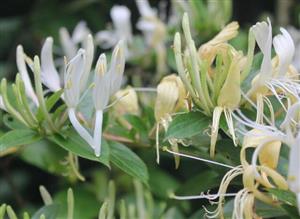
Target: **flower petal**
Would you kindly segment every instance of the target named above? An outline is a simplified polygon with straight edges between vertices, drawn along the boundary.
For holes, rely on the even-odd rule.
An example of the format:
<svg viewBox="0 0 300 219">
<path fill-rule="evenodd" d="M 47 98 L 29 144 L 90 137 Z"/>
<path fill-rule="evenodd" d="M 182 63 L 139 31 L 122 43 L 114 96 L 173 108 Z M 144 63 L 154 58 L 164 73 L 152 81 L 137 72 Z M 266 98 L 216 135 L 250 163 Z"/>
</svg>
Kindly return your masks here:
<svg viewBox="0 0 300 219">
<path fill-rule="evenodd" d="M 38 106 L 39 104 L 38 100 L 32 85 L 26 66 L 23 48 L 20 44 L 17 48 L 16 57 L 17 67 L 22 79 L 24 83 L 26 93 L 29 98 L 31 98 L 35 105 Z"/>
<path fill-rule="evenodd" d="M 255 37 L 257 43 L 260 49 L 263 54 L 263 59 L 260 70 L 260 78 L 259 82 L 264 83 L 267 79 L 271 77 L 272 71 L 271 56 L 272 36 L 272 27 L 270 22 L 268 19 L 268 24 L 265 22 L 260 22 L 255 25 L 251 28 Z"/>
<path fill-rule="evenodd" d="M 53 48 L 53 39 L 52 37 L 48 37 L 45 42 L 42 48 L 41 53 L 41 71 L 42 69 L 41 75 L 41 79 L 44 85 L 48 87 L 51 91 L 55 92 L 61 89 L 60 80 L 59 74 L 55 67 L 53 59 L 52 46 Z"/>
<path fill-rule="evenodd" d="M 273 42 L 274 48 L 279 58 L 279 63 L 278 70 L 279 76 L 284 76 L 287 72 L 288 68 L 292 61 L 295 51 L 295 46 L 293 41 L 290 35 L 284 28 L 280 28 L 280 30 L 282 34 L 278 34 L 278 35 L 274 37 Z"/>
<path fill-rule="evenodd" d="M 59 31 L 59 33 L 61 44 L 63 48 L 65 54 L 68 60 L 72 59 L 76 54 L 77 48 L 77 47 L 73 41 L 72 40 L 67 29 L 63 27 Z"/>
</svg>

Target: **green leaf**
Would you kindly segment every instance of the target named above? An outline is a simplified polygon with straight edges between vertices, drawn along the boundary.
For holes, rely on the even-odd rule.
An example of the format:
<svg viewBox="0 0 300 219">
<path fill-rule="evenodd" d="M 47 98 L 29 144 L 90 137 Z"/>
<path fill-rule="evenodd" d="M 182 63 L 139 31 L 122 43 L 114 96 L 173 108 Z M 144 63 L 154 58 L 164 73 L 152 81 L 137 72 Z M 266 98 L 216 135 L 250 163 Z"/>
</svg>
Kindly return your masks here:
<svg viewBox="0 0 300 219">
<path fill-rule="evenodd" d="M 297 208 L 297 207 L 285 204 L 281 205 L 281 208 L 285 210 L 289 216 L 289 218 L 294 219 L 299 219 L 300 216 L 298 212 L 299 212 Z"/>
<path fill-rule="evenodd" d="M 49 112 L 59 100 L 63 92 L 63 89 L 60 90 L 54 93 L 48 98 L 46 100 L 46 107 L 48 111 Z M 39 108 L 37 112 L 36 116 L 38 120 L 38 121 L 42 121 L 43 119 L 43 114 L 41 108 Z"/>
<path fill-rule="evenodd" d="M 35 132 L 31 130 L 27 129 L 17 129 L 8 132 L 2 136 L 0 138 L 0 153 L 12 147 L 16 147 L 18 146 L 30 144 L 35 142 L 41 139 L 41 136 L 40 136 Z"/>
<path fill-rule="evenodd" d="M 295 206 L 296 208 L 297 204 L 296 198 L 295 194 L 290 191 L 286 190 L 283 190 L 275 188 L 272 188 L 268 189 L 269 192 L 270 193 L 275 196 L 276 196 L 278 200 L 285 203 L 289 205 Z"/>
<path fill-rule="evenodd" d="M 146 125 L 141 118 L 135 115 L 128 114 L 123 117 L 132 125 L 132 127 L 137 131 L 141 133 L 143 133 L 147 132 L 147 127 Z"/>
<path fill-rule="evenodd" d="M 48 205 L 41 208 L 35 213 L 31 219 L 40 219 L 40 217 L 42 214 L 46 217 L 44 218 L 51 219 L 56 219 L 60 208 L 62 206 L 55 204 L 50 204 L 52 205 Z"/>
<path fill-rule="evenodd" d="M 100 157 L 96 157 L 93 150 L 89 144 L 83 140 L 74 130 L 70 130 L 65 133 L 66 137 L 67 138 L 63 138 L 61 135 L 58 134 L 48 137 L 49 140 L 55 143 L 60 146 L 66 150 L 71 152 L 79 156 L 84 158 L 102 163 L 108 167 L 110 167 L 109 164 L 109 148 L 107 142 L 104 140 L 102 140 L 102 146 L 101 155 Z"/>
<path fill-rule="evenodd" d="M 188 112 L 188 113 L 177 115 L 173 121 L 171 123 L 165 135 L 165 139 L 176 138 L 182 139 L 185 138 L 189 138 L 194 136 L 198 134 L 203 134 L 210 124 L 210 119 L 200 112 Z"/>
<path fill-rule="evenodd" d="M 56 144 L 45 139 L 42 140 L 26 146 L 22 148 L 20 152 L 20 156 L 24 161 L 44 170 L 54 174 L 61 175 L 67 172 L 67 166 L 63 165 L 62 162 L 67 155 L 67 152 Z"/>
<path fill-rule="evenodd" d="M 130 149 L 123 145 L 117 142 L 109 142 L 110 148 L 110 159 L 112 163 L 128 174 L 140 180 L 144 183 L 147 184 L 148 178 L 149 178 L 148 174 L 148 170 L 144 162 L 133 152 Z"/>
<path fill-rule="evenodd" d="M 178 188 L 179 184 L 179 183 L 173 176 L 168 173 L 163 171 L 158 168 L 151 168 L 150 170 L 149 168 L 149 173 L 150 177 L 149 178 L 149 183 L 151 191 L 157 196 L 163 198 L 169 198 L 170 193 L 174 193 L 177 188 Z"/>
<path fill-rule="evenodd" d="M 17 120 L 10 115 L 9 114 L 5 114 L 3 117 L 3 122 L 5 125 L 7 127 L 11 129 L 27 129 L 27 127 L 22 123 Z"/>
</svg>

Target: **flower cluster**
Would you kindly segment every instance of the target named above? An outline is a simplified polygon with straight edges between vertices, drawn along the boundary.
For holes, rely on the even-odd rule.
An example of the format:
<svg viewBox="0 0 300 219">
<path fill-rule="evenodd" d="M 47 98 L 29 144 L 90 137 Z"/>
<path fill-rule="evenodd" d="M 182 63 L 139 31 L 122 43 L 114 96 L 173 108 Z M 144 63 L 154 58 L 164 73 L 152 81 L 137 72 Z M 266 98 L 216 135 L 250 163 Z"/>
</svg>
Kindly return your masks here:
<svg viewBox="0 0 300 219">
<path fill-rule="evenodd" d="M 229 24 L 217 35 L 211 40 L 199 47 L 198 53 L 189 28 L 187 13 L 183 18 L 183 30 L 186 41 L 186 49 L 182 53 L 180 34 L 176 33 L 174 41 L 174 50 L 178 72 L 191 99 L 195 109 L 199 110 L 204 114 L 212 117 L 210 155 L 214 156 L 221 114 L 223 111 L 227 123 L 228 131 L 235 145 L 240 145 L 240 165 L 234 167 L 195 157 L 172 150 L 165 149 L 170 153 L 180 156 L 188 157 L 231 168 L 224 177 L 216 195 L 204 195 L 183 197 L 172 195 L 175 199 L 184 199 L 205 198 L 209 200 L 219 199 L 217 208 L 213 211 L 207 211 L 208 217 L 213 218 L 219 217 L 223 218 L 223 201 L 226 196 L 235 196 L 233 218 L 251 218 L 255 217 L 254 207 L 256 199 L 271 205 L 278 205 L 277 200 L 271 195 L 263 191 L 273 188 L 292 191 L 296 194 L 298 206 L 300 210 L 299 151 L 299 117 L 300 109 L 299 74 L 291 64 L 295 51 L 295 47 L 291 36 L 284 28 L 280 28 L 281 33 L 272 38 L 272 29 L 270 21 L 266 22 L 259 22 L 250 29 L 249 34 L 248 54 L 244 55 L 226 42 L 236 36 L 238 25 L 234 23 Z M 290 151 L 289 156 L 288 173 L 284 174 L 277 169 L 282 145 L 288 146 Z M 230 182 L 238 176 L 242 176 L 244 188 L 236 193 L 226 193 Z M 252 74 L 255 43 L 256 42 L 262 54 L 262 60 L 260 68 Z M 248 118 L 243 112 L 245 108 L 256 112 L 256 119 Z M 245 89 L 242 85 L 251 79 L 251 85 Z M 276 55 L 272 57 L 272 42 Z M 252 157 L 250 162 L 246 161 L 250 153 Z M 255 149 L 252 154 L 250 148 Z M 239 127 L 238 131 L 235 127 Z"/>
</svg>

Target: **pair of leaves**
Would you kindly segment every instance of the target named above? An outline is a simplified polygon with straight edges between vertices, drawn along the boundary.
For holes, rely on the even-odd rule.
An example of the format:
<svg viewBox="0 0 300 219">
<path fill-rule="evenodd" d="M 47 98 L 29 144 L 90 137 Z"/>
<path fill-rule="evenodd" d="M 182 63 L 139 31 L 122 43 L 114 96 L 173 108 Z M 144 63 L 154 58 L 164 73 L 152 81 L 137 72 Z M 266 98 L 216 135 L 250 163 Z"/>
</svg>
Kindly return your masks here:
<svg viewBox="0 0 300 219">
<path fill-rule="evenodd" d="M 100 157 L 96 157 L 92 149 L 75 131 L 71 130 L 71 131 L 66 132 L 66 139 L 60 135 L 56 134 L 48 137 L 47 139 L 66 150 L 71 152 L 78 156 L 91 160 L 99 162 L 109 167 L 110 161 L 119 168 L 128 174 L 141 180 L 142 182 L 147 183 L 148 179 L 148 173 L 147 168 L 143 161 L 133 152 L 128 148 L 120 143 L 103 141 L 102 144 L 102 153 Z M 0 155 L 4 152 L 10 149 L 16 148 L 25 145 L 30 145 L 37 142 L 43 138 L 39 134 L 31 130 L 27 129 L 17 129 L 9 132 L 0 137 Z"/>
</svg>

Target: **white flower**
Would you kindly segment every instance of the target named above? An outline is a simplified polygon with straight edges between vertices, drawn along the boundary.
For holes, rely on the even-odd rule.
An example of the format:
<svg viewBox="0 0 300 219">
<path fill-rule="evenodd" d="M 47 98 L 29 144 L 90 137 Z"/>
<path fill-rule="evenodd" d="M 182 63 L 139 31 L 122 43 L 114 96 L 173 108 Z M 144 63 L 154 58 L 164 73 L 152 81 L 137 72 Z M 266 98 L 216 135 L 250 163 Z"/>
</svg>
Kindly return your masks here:
<svg viewBox="0 0 300 219">
<path fill-rule="evenodd" d="M 149 0 L 136 0 L 136 3 L 139 11 L 142 17 L 156 17 L 157 15 L 157 11 L 152 8 L 151 7 L 148 1 Z"/>
<path fill-rule="evenodd" d="M 124 71 L 125 65 L 125 45 L 123 40 L 120 40 L 114 49 L 112 54 L 112 58 L 109 71 L 108 70 L 108 75 L 109 73 L 111 78 L 110 91 L 110 95 L 114 95 L 120 88 L 122 83 L 122 79 Z"/>
<path fill-rule="evenodd" d="M 111 63 L 109 71 L 107 71 L 107 63 L 105 54 L 100 55 L 96 65 L 95 72 L 95 77 L 94 81 L 95 85 L 93 92 L 93 99 L 96 112 L 95 124 L 94 131 L 94 135 L 93 137 L 94 143 L 93 147 L 95 151 L 96 156 L 100 156 L 101 150 L 102 129 L 103 115 L 103 111 L 107 106 L 110 96 L 114 95 L 120 88 L 122 80 L 122 76 L 124 71 L 125 63 L 124 42 L 120 41 L 115 48 L 113 52 L 112 57 Z"/>
<path fill-rule="evenodd" d="M 42 76 L 42 80 L 43 84 L 49 88 L 52 92 L 55 92 L 61 89 L 61 85 L 60 76 L 55 66 L 53 58 L 53 54 L 52 50 L 53 44 L 53 39 L 52 37 L 48 37 L 44 43 L 41 52 L 41 62 Z M 81 77 L 81 91 L 84 89 L 88 80 L 93 60 L 94 52 L 94 48 L 93 39 L 91 35 L 90 34 L 86 36 L 83 36 L 86 38 L 83 40 L 83 47 L 85 51 L 86 61 L 85 60 L 84 71 Z"/>
<path fill-rule="evenodd" d="M 75 108 L 79 104 L 80 96 L 81 93 L 79 88 L 81 87 L 81 78 L 84 72 L 85 65 L 86 61 L 86 55 L 84 50 L 80 49 L 77 54 L 74 58 L 70 60 L 65 69 L 65 73 L 64 77 L 65 81 L 65 88 L 64 92 L 65 100 L 66 103 L 69 108 Z"/>
<path fill-rule="evenodd" d="M 156 78 L 161 78 L 163 74 L 165 74 L 167 70 L 166 61 L 167 54 L 165 44 L 165 40 L 167 36 L 167 30 L 165 24 L 160 19 L 157 15 L 156 10 L 152 9 L 149 4 L 148 0 L 136 0 L 136 3 L 141 16 L 136 26 L 140 30 L 142 31 L 145 38 L 146 43 L 149 48 L 154 49 L 156 53 L 157 73 Z"/>
<path fill-rule="evenodd" d="M 254 35 L 257 43 L 263 55 L 263 60 L 260 69 L 259 73 L 252 83 L 253 89 L 252 87 L 252 92 L 260 87 L 265 86 L 270 86 L 270 79 L 279 79 L 283 82 L 287 77 L 288 68 L 292 61 L 295 51 L 295 47 L 292 39 L 288 32 L 284 28 L 280 28 L 281 33 L 274 37 L 273 41 L 273 45 L 277 56 L 279 60 L 278 66 L 275 70 L 272 64 L 271 50 L 272 48 L 272 29 L 271 24 L 268 18 L 268 24 L 265 22 L 258 23 L 251 28 Z"/>
<path fill-rule="evenodd" d="M 295 50 L 295 46 L 293 41 L 291 37 L 287 31 L 283 28 L 280 28 L 280 30 L 282 34 L 275 36 L 273 40 L 274 48 L 278 57 L 279 57 L 279 61 L 278 72 L 279 76 L 284 77 L 287 71 L 290 64 L 291 64 L 294 54 Z"/>
<path fill-rule="evenodd" d="M 288 181 L 289 189 L 296 194 L 298 211 L 300 212 L 300 133 L 298 133 L 298 135 L 295 140 L 293 145 L 291 145 L 290 149 L 289 158 L 288 177 Z"/>
<path fill-rule="evenodd" d="M 292 38 L 295 43 L 295 53 L 292 63 L 294 67 L 295 65 L 295 67 L 299 73 L 300 71 L 300 31 L 294 27 L 288 27 L 288 29 L 287 29 L 290 34 Z"/>
<path fill-rule="evenodd" d="M 90 35 L 90 31 L 87 27 L 86 23 L 83 20 L 76 25 L 71 37 L 68 31 L 65 27 L 60 28 L 59 33 L 60 40 L 64 53 L 69 61 L 71 59 L 76 55 L 78 49 L 78 45 L 79 43 L 83 43 L 84 45 L 84 42 L 87 38 L 88 35 Z"/>
<path fill-rule="evenodd" d="M 53 56 L 52 51 L 53 43 L 53 39 L 52 37 L 48 37 L 44 43 L 41 52 L 41 79 L 43 84 L 48 87 L 51 91 L 55 92 L 61 89 L 60 81 L 60 77 L 58 72 L 54 64 Z"/>
<path fill-rule="evenodd" d="M 259 74 L 259 78 L 257 82 L 257 86 L 265 85 L 263 84 L 267 81 L 266 80 L 270 79 L 272 72 L 271 54 L 272 40 L 272 27 L 270 21 L 271 20 L 268 20 L 268 24 L 265 22 L 259 22 L 250 29 L 253 33 L 255 37 L 257 43 L 263 55 L 263 59 L 260 70 Z"/>
<path fill-rule="evenodd" d="M 86 37 L 90 34 L 90 30 L 89 30 L 85 21 L 80 21 L 75 27 L 72 34 L 72 41 L 76 43 L 80 43 L 84 41 Z"/>
<path fill-rule="evenodd" d="M 32 85 L 27 69 L 25 59 L 25 55 L 23 49 L 23 48 L 20 44 L 17 48 L 16 57 L 17 67 L 22 79 L 24 83 L 26 95 L 31 99 L 36 106 L 40 106 L 39 105 L 38 99 Z"/>
<path fill-rule="evenodd" d="M 100 156 L 101 152 L 102 127 L 103 117 L 103 112 L 107 107 L 110 96 L 114 94 L 119 89 L 121 85 L 125 64 L 124 42 L 120 41 L 113 51 L 111 63 L 109 70 L 107 70 L 107 62 L 104 54 L 100 55 L 96 65 L 93 90 L 93 99 L 95 111 L 95 122 L 92 136 L 78 120 L 76 116 L 76 108 L 80 102 L 81 94 L 86 88 L 87 79 L 89 74 L 93 57 L 93 51 L 88 50 L 93 48 L 88 46 L 87 47 L 87 51 L 80 49 L 77 54 L 67 65 L 65 71 L 65 88 L 64 95 L 65 101 L 68 107 L 68 112 L 69 118 L 74 128 L 78 133 L 94 150 L 96 156 Z M 90 43 L 92 47 L 92 41 Z"/>
<path fill-rule="evenodd" d="M 165 31 L 165 27 L 163 23 L 159 18 L 156 11 L 152 8 L 151 7 L 148 1 L 149 0 L 136 0 L 136 3 L 139 11 L 141 15 L 141 17 L 136 25 L 138 29 L 142 31 L 145 37 L 146 42 L 149 46 L 154 47 L 155 47 L 162 43 L 164 39 Z"/>
<path fill-rule="evenodd" d="M 71 37 L 68 31 L 65 27 L 61 27 L 59 31 L 60 40 L 64 53 L 69 61 L 71 59 L 76 55 L 77 47 L 75 43 L 76 42 L 73 42 Z"/>
<path fill-rule="evenodd" d="M 95 37 L 96 42 L 103 48 L 109 48 L 115 45 L 119 40 L 123 39 L 127 45 L 131 43 L 132 41 L 132 36 L 131 17 L 131 13 L 129 9 L 125 6 L 121 6 L 117 5 L 113 6 L 110 12 L 110 16 L 111 16 L 114 28 L 115 29 L 111 31 L 107 30 L 98 32 Z"/>
<path fill-rule="evenodd" d="M 74 128 L 77 132 L 88 144 L 93 145 L 93 140 L 90 135 L 88 131 L 81 125 L 76 116 L 76 108 L 79 103 L 80 99 L 81 91 L 80 93 L 81 82 L 81 78 L 84 71 L 86 60 L 86 55 L 84 50 L 80 49 L 77 54 L 67 65 L 65 69 L 65 77 L 64 75 L 65 83 L 64 98 L 66 103 L 68 107 L 68 113 L 70 121 Z"/>
</svg>

